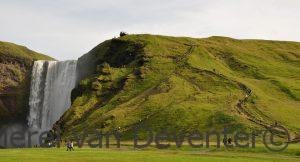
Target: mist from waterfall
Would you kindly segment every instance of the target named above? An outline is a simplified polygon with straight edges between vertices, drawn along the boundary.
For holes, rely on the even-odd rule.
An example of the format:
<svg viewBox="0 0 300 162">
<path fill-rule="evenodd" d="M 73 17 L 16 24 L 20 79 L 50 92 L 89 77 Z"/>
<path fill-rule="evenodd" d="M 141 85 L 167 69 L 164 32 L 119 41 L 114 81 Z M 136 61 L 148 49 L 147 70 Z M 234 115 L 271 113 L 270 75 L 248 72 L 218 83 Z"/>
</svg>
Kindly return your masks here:
<svg viewBox="0 0 300 162">
<path fill-rule="evenodd" d="M 33 66 L 31 82 L 30 96 L 29 101 L 30 111 L 28 117 L 28 124 L 29 128 L 34 129 L 41 131 L 46 131 L 51 129 L 53 125 L 63 114 L 71 105 L 71 90 L 75 87 L 76 77 L 76 69 L 77 61 L 35 61 Z"/>
</svg>

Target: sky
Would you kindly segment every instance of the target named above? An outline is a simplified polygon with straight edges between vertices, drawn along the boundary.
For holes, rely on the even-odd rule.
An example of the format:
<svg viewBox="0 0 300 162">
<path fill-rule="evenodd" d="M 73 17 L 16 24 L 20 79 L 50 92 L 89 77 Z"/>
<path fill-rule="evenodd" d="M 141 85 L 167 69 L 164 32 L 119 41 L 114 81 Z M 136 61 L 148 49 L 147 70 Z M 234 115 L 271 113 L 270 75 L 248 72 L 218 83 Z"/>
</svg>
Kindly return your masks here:
<svg viewBox="0 0 300 162">
<path fill-rule="evenodd" d="M 199 38 L 213 36 L 224 36 L 242 39 L 262 39 L 277 40 L 300 41 L 300 0 L 147 0 L 44 0 L 0 0 L 0 41 L 6 41 L 26 46 L 32 50 L 46 54 L 60 60 L 65 60 L 76 59 L 86 53 L 94 47 L 105 40 L 118 36 L 120 31 L 124 31 L 133 34 L 137 34 L 144 33 L 177 36 L 186 36 Z"/>
</svg>

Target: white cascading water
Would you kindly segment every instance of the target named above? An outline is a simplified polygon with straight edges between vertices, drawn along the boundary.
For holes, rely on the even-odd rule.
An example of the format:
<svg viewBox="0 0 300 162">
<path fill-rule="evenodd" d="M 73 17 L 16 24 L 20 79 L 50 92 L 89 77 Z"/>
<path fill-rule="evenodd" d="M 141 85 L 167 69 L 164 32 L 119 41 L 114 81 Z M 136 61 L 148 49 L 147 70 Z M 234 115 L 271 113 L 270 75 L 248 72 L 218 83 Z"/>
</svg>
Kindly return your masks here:
<svg viewBox="0 0 300 162">
<path fill-rule="evenodd" d="M 32 72 L 31 85 L 29 102 L 30 110 L 28 118 L 28 124 L 29 128 L 41 131 L 46 131 L 51 129 L 53 125 L 63 114 L 71 105 L 71 90 L 75 87 L 76 77 L 76 69 L 77 61 L 35 61 Z"/>
</svg>

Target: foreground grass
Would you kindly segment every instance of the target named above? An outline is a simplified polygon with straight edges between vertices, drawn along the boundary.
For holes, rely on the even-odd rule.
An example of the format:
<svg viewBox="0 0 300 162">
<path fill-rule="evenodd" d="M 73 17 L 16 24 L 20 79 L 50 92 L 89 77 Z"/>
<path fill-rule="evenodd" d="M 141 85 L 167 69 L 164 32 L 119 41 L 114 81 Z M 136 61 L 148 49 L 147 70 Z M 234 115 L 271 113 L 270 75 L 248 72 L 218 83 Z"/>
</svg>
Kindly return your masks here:
<svg viewBox="0 0 300 162">
<path fill-rule="evenodd" d="M 297 152 L 297 149 L 299 152 L 299 145 L 293 145 L 287 151 L 280 153 L 275 153 L 269 152 L 259 147 L 259 148 L 252 150 L 248 150 L 234 149 L 230 150 L 222 149 L 200 149 L 194 150 L 186 149 L 174 150 L 170 149 L 166 150 L 159 150 L 151 148 L 144 150 L 136 150 L 126 147 L 122 147 L 119 149 L 104 149 L 80 148 L 75 148 L 75 151 L 70 152 L 65 150 L 65 148 L 54 148 L 48 149 L 42 148 L 20 149 L 10 149 L 0 150 L 0 162 L 15 162 L 19 161 L 26 162 L 53 162 L 51 161 L 60 162 L 70 162 L 68 161 L 77 162 L 112 161 L 116 162 L 120 161 L 124 162 L 147 161 L 151 162 L 156 161 L 166 162 L 170 161 L 174 162 L 189 161 L 226 161 L 265 161 L 300 161 L 300 158 Z"/>
</svg>

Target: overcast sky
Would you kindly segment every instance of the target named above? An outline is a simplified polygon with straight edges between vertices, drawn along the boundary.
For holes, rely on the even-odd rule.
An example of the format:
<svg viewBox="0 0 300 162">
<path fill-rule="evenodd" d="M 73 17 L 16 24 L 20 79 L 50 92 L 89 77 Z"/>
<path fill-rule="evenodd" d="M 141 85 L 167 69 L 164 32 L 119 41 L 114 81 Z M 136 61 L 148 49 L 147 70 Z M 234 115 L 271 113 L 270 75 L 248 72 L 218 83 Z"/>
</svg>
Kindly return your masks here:
<svg viewBox="0 0 300 162">
<path fill-rule="evenodd" d="M 103 41 L 118 35 L 120 31 L 125 31 L 129 33 L 146 33 L 177 36 L 204 37 L 216 35 L 227 36 L 237 38 L 248 38 L 282 40 L 300 41 L 300 0 L 172 0 L 89 0 L 0 0 L 0 40 L 12 42 L 26 46 L 34 50 L 51 56 L 59 60 L 76 59 Z"/>
</svg>

